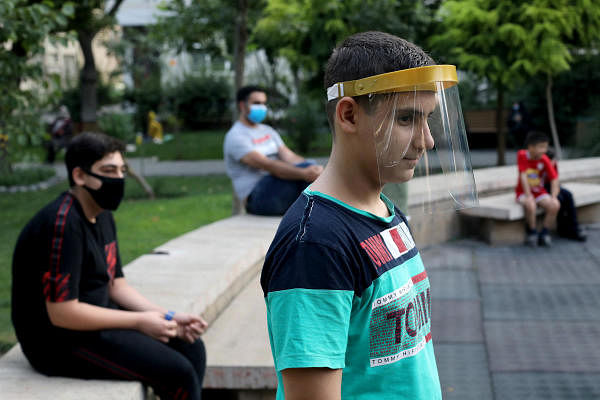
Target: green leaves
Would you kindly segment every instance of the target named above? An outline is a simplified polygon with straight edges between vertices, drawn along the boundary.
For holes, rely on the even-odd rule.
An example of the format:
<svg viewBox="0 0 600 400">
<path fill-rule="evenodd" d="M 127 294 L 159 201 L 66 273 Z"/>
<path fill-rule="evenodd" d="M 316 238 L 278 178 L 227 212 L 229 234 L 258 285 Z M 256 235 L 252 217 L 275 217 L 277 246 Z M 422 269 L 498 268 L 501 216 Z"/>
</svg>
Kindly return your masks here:
<svg viewBox="0 0 600 400">
<path fill-rule="evenodd" d="M 40 63 L 44 50 L 43 43 L 54 31 L 64 29 L 73 13 L 73 3 L 65 2 L 62 7 L 58 7 L 55 2 L 46 0 L 37 2 L 22 0 L 1 0 L 0 5 L 0 72 L 0 85 L 2 92 L 0 99 L 0 132 L 9 136 L 9 148 L 12 152 L 15 145 L 22 145 L 35 142 L 43 133 L 43 129 L 38 111 L 41 107 L 43 97 L 38 92 L 40 88 L 47 86 Z"/>
<path fill-rule="evenodd" d="M 600 31 L 600 0 L 582 0 L 573 2 L 564 0 L 534 0 L 529 2 L 470 0 L 451 0 L 443 3 L 437 17 L 442 21 L 439 33 L 429 41 L 436 51 L 441 52 L 461 68 L 470 70 L 480 76 L 513 86 L 528 76 L 533 76 L 538 74 L 555 75 L 568 69 L 572 58 L 570 52 L 574 46 L 589 45 L 592 38 L 597 38 Z"/>
</svg>

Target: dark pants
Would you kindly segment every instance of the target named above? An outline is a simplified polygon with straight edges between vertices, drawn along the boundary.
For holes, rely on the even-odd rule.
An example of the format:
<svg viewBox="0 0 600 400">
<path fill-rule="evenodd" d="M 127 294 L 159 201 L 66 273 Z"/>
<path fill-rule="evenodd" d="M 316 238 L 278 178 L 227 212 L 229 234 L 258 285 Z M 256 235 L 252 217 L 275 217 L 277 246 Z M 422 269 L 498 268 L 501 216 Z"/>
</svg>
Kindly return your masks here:
<svg viewBox="0 0 600 400">
<path fill-rule="evenodd" d="M 183 399 L 194 400 L 201 399 L 201 392 L 206 363 L 206 357 L 204 345 L 200 339 L 191 344 L 178 339 L 171 339 L 167 345 L 135 330 L 106 330 L 84 334 L 79 337 L 78 343 L 49 360 L 40 360 L 31 363 L 35 368 L 46 375 L 71 377 L 89 379 L 109 379 L 139 381 L 153 388 L 154 392 L 162 399 Z"/>
<path fill-rule="evenodd" d="M 300 180 L 284 180 L 271 175 L 265 175 L 257 184 L 247 199 L 246 207 L 247 213 L 258 215 L 272 216 L 283 215 L 287 210 L 291 206 L 301 193 L 310 183 Z M 316 164 L 310 160 L 296 165 L 296 167 L 304 168 Z"/>
</svg>

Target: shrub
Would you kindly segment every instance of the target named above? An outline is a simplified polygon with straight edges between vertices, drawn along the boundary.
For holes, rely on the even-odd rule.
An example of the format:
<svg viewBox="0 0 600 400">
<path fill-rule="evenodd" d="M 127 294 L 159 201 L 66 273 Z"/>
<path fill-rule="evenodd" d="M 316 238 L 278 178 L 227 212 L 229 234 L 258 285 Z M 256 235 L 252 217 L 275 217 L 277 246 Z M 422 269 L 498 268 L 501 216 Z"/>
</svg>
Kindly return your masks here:
<svg viewBox="0 0 600 400">
<path fill-rule="evenodd" d="M 301 96 L 298 102 L 289 108 L 286 113 L 286 117 L 281 122 L 281 127 L 291 140 L 295 149 L 302 154 L 308 153 L 317 136 L 327 132 L 327 122 L 324 108 L 321 103 L 306 96 Z"/>
<path fill-rule="evenodd" d="M 127 143 L 132 143 L 135 139 L 135 131 L 134 127 L 133 116 L 129 114 L 119 113 L 113 113 L 111 114 L 103 114 L 98 120 L 98 124 L 101 130 L 108 135 L 115 137 Z"/>
<path fill-rule="evenodd" d="M 218 76 L 198 75 L 187 75 L 177 84 L 167 89 L 165 94 L 168 101 L 166 105 L 169 110 L 182 122 L 185 128 L 194 130 L 218 127 L 229 124 L 231 120 L 231 115 L 230 110 L 232 87 L 227 78 Z"/>
<path fill-rule="evenodd" d="M 71 119 L 79 123 L 80 119 L 81 101 L 80 86 L 78 85 L 75 87 L 68 89 L 62 91 L 62 97 L 59 104 L 64 104 L 68 109 L 71 115 Z M 122 101 L 123 95 L 111 84 L 107 84 L 99 81 L 97 87 L 98 107 L 106 105 L 116 104 Z"/>
<path fill-rule="evenodd" d="M 135 104 L 136 106 L 136 112 L 134 116 L 134 128 L 136 132 L 147 132 L 148 114 L 149 111 L 155 111 L 158 115 L 158 111 L 163 101 L 163 91 L 160 82 L 160 77 L 151 77 L 142 81 L 142 85 L 137 88 L 131 89 L 125 94 L 125 99 Z"/>
</svg>

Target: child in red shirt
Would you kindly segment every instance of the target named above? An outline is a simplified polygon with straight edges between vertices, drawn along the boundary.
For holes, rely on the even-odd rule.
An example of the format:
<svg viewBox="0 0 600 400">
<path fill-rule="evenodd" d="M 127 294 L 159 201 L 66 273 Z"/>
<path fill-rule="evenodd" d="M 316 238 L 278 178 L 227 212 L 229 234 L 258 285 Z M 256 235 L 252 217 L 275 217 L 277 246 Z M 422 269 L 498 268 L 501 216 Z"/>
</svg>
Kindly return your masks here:
<svg viewBox="0 0 600 400">
<path fill-rule="evenodd" d="M 552 243 L 548 230 L 549 226 L 555 221 L 561 203 L 557 198 L 559 191 L 558 175 L 546 153 L 548 148 L 549 139 L 543 132 L 528 132 L 525 142 L 527 149 L 519 150 L 517 154 L 517 161 L 519 173 L 519 177 L 516 189 L 516 197 L 518 202 L 523 205 L 526 219 L 526 244 L 532 246 L 540 245 L 548 246 Z M 536 229 L 536 213 L 538 205 L 545 210 L 545 216 L 543 221 L 542 230 L 538 233 Z M 544 187 L 545 177 L 550 181 L 551 191 L 549 194 Z"/>
</svg>

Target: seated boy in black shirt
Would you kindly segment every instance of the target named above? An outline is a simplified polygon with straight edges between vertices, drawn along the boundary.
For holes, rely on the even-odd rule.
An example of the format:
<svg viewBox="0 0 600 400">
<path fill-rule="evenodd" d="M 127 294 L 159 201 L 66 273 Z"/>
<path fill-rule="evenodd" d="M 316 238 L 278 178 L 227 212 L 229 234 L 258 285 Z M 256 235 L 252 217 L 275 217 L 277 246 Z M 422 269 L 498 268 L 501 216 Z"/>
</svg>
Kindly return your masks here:
<svg viewBox="0 0 600 400">
<path fill-rule="evenodd" d="M 200 337 L 207 325 L 200 317 L 169 311 L 152 303 L 127 283 L 123 274 L 113 216 L 110 210 L 115 210 L 123 197 L 126 168 L 122 154 L 123 144 L 115 139 L 100 133 L 84 133 L 74 138 L 67 149 L 65 160 L 69 176 L 70 189 L 39 211 L 21 232 L 14 251 L 12 270 L 12 321 L 24 354 L 35 369 L 47 375 L 102 379 L 138 380 L 152 387 L 161 398 L 200 399 L 205 365 L 205 349 Z"/>
</svg>

